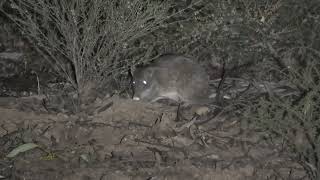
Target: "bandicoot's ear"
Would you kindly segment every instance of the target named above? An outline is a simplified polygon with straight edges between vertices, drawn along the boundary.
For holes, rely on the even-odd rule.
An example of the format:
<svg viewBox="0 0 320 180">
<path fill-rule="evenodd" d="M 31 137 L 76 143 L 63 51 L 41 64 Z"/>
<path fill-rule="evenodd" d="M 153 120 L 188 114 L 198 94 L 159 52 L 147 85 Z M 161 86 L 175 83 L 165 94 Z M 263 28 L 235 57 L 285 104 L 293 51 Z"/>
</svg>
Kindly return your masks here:
<svg viewBox="0 0 320 180">
<path fill-rule="evenodd" d="M 130 69 L 131 69 L 131 72 L 133 76 L 139 69 L 142 69 L 146 66 L 144 65 L 140 63 L 141 64 L 132 65 Z"/>
<path fill-rule="evenodd" d="M 155 74 L 155 69 L 153 68 L 147 68 L 143 71 L 145 71 L 144 74 L 147 74 L 149 76 L 153 76 L 154 72 Z"/>
<path fill-rule="evenodd" d="M 130 67 L 127 72 L 127 76 L 131 83 L 133 80 L 133 75 Z"/>
<path fill-rule="evenodd" d="M 128 75 L 130 70 L 131 75 L 135 75 L 134 74 L 137 68 L 135 66 L 131 66 L 129 70 L 128 71 Z"/>
</svg>

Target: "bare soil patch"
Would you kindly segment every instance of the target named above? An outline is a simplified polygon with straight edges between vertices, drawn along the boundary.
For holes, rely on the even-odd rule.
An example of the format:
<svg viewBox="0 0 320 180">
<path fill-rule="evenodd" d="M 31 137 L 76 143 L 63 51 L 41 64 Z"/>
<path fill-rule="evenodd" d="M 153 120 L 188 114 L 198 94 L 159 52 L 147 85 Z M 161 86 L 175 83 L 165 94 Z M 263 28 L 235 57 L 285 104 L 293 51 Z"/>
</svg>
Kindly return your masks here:
<svg viewBox="0 0 320 180">
<path fill-rule="evenodd" d="M 177 120 L 177 106 L 170 106 L 163 104 L 151 104 L 134 101 L 116 96 L 100 99 L 99 98 L 84 111 L 75 114 L 48 112 L 42 105 L 42 97 L 38 96 L 19 98 L 0 98 L 0 127 L 0 176 L 11 179 L 84 179 L 204 179 L 226 180 L 257 179 L 274 179 L 278 177 L 289 179 L 302 179 L 305 175 L 300 167 L 291 161 L 288 154 L 278 151 L 261 139 L 258 132 L 243 131 L 241 124 L 236 118 L 223 115 L 202 124 L 197 123 L 210 117 L 210 113 L 195 117 L 193 116 L 194 108 L 181 108 Z M 6 158 L 7 153 L 25 143 L 35 143 L 40 147 L 19 154 L 13 158 Z"/>
</svg>

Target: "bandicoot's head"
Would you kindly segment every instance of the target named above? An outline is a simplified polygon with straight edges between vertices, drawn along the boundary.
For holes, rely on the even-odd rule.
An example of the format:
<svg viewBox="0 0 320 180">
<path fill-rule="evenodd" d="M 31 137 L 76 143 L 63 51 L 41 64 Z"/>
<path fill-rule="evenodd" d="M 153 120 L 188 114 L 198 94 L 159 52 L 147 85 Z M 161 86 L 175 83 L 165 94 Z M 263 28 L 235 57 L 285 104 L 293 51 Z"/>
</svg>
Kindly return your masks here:
<svg viewBox="0 0 320 180">
<path fill-rule="evenodd" d="M 137 67 L 133 74 L 134 98 L 133 96 L 134 101 L 135 100 L 140 100 L 151 101 L 158 95 L 156 87 L 157 81 L 156 83 L 154 72 L 155 74 L 155 69 L 151 67 Z"/>
</svg>

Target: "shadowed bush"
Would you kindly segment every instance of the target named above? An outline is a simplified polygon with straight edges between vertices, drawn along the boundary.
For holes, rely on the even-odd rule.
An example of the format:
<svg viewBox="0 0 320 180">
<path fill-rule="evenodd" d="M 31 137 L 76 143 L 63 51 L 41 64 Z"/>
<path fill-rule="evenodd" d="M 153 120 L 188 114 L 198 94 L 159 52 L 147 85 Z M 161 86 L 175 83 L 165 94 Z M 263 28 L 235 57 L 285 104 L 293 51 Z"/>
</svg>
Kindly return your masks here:
<svg viewBox="0 0 320 180">
<path fill-rule="evenodd" d="M 95 82 L 101 84 L 112 76 L 116 76 L 121 73 L 127 70 L 129 66 L 137 62 L 137 58 L 133 57 L 129 60 L 127 55 L 140 47 L 130 47 L 132 42 L 152 32 L 165 22 L 163 21 L 168 18 L 167 13 L 169 6 L 168 2 L 150 1 L 143 1 L 135 0 L 131 1 L 121 0 L 113 0 L 109 1 L 101 0 L 70 0 L 66 1 L 56 0 L 8 0 L 8 8 L 4 8 L 5 13 L 18 25 L 22 32 L 32 43 L 35 47 L 56 69 L 65 78 L 80 92 L 88 82 Z M 139 51 L 147 51 L 147 49 L 143 49 Z"/>
<path fill-rule="evenodd" d="M 299 69 L 299 71 L 290 70 L 289 74 L 290 80 L 301 93 L 299 96 L 283 98 L 276 97 L 271 95 L 267 98 L 261 98 L 256 105 L 251 106 L 251 112 L 249 113 L 247 118 L 251 120 L 255 125 L 267 133 L 267 138 L 275 142 L 280 138 L 285 143 L 286 149 L 293 153 L 293 159 L 298 161 L 304 168 L 310 178 L 315 180 L 320 178 L 320 96 L 320 84 L 319 80 L 320 74 L 320 64 L 317 59 L 312 62 L 307 64 L 306 67 Z"/>
</svg>

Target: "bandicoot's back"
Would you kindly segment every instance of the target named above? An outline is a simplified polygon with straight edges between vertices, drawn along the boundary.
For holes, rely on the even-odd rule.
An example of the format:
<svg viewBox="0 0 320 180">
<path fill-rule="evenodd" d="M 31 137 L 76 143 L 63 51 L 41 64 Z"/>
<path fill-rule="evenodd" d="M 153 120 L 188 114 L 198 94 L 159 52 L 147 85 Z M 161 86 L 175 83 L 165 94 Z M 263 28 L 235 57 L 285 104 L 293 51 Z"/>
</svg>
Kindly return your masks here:
<svg viewBox="0 0 320 180">
<path fill-rule="evenodd" d="M 205 70 L 202 66 L 195 62 L 190 58 L 184 56 L 174 55 L 164 55 L 157 59 L 154 62 L 147 66 L 136 69 L 133 74 L 134 82 L 134 99 L 152 102 L 162 99 L 168 98 L 176 101 L 183 102 L 190 104 L 198 104 L 205 103 L 209 101 L 209 78 Z"/>
</svg>

